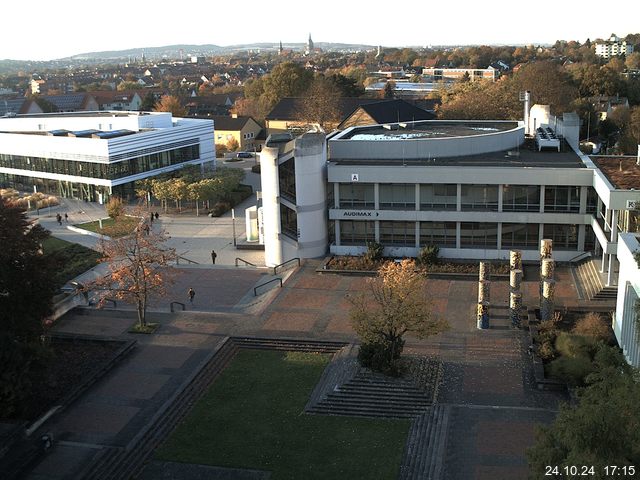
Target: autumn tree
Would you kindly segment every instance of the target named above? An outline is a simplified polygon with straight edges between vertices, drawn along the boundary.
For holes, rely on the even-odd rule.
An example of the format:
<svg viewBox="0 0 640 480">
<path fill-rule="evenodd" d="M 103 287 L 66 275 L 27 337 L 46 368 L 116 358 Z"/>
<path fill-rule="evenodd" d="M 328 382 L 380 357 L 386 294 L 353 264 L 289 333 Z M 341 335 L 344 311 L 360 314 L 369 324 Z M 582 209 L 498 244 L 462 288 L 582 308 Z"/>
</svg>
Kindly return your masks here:
<svg viewBox="0 0 640 480">
<path fill-rule="evenodd" d="M 187 110 L 181 103 L 178 97 L 171 95 L 165 95 L 161 97 L 159 102 L 154 105 L 154 111 L 159 112 L 171 112 L 173 116 L 179 117 L 183 117 L 187 115 Z"/>
<path fill-rule="evenodd" d="M 386 82 L 384 88 L 382 92 L 382 98 L 387 99 L 392 99 L 395 97 L 396 83 L 391 80 Z"/>
<path fill-rule="evenodd" d="M 339 90 L 332 81 L 323 77 L 317 77 L 306 92 L 302 102 L 302 110 L 300 113 L 301 118 L 312 123 L 317 123 L 326 130 L 335 125 L 340 121 L 340 111 L 338 103 L 341 95 Z"/>
<path fill-rule="evenodd" d="M 171 282 L 172 272 L 169 262 L 176 259 L 175 250 L 164 245 L 168 238 L 164 231 L 150 228 L 143 219 L 143 214 L 140 210 L 137 214 L 141 216 L 140 223 L 131 235 L 109 240 L 100 240 L 99 249 L 103 255 L 101 261 L 107 265 L 109 271 L 106 276 L 87 285 L 87 289 L 95 292 L 99 299 L 100 304 L 104 304 L 106 300 L 111 298 L 135 304 L 140 329 L 144 330 L 147 325 L 146 317 L 149 300 L 155 297 L 160 298 L 166 296 L 166 285 Z"/>
<path fill-rule="evenodd" d="M 404 335 L 410 333 L 421 339 L 437 334 L 448 329 L 448 322 L 433 315 L 431 304 L 427 297 L 427 282 L 425 276 L 415 271 L 415 263 L 410 260 L 404 260 L 400 263 L 388 262 L 379 269 L 376 277 L 367 281 L 367 289 L 361 294 L 352 299 L 353 307 L 350 312 L 352 326 L 362 341 L 362 345 L 359 352 L 359 359 L 363 365 L 390 374 L 399 374 L 399 360 L 404 344 Z"/>
<path fill-rule="evenodd" d="M 106 206 L 106 212 L 110 218 L 115 219 L 120 216 L 124 214 L 124 204 L 121 198 L 116 196 L 111 196 Z"/>
<path fill-rule="evenodd" d="M 312 72 L 306 70 L 301 66 L 292 62 L 285 62 L 275 66 L 270 73 L 260 78 L 247 82 L 245 89 L 245 97 L 257 103 L 260 109 L 268 111 L 283 98 L 288 97 L 294 97 L 298 96 L 308 88 L 313 78 Z"/>
</svg>

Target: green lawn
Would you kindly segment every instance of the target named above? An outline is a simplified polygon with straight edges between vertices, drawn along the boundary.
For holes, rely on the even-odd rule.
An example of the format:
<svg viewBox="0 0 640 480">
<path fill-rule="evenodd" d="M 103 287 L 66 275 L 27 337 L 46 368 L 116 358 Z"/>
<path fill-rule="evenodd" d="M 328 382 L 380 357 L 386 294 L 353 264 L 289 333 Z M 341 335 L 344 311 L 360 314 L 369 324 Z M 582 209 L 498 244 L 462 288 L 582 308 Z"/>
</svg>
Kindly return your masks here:
<svg viewBox="0 0 640 480">
<path fill-rule="evenodd" d="M 53 280 L 59 288 L 69 281 L 93 267 L 97 264 L 100 257 L 99 253 L 83 246 L 53 237 L 49 237 L 42 244 L 45 255 L 50 257 L 54 265 L 54 273 Z"/>
<path fill-rule="evenodd" d="M 73 225 L 75 226 L 92 232 L 101 234 L 116 238 L 131 234 L 140 221 L 138 217 L 120 216 L 115 219 L 111 218 L 102 219 L 102 228 L 100 228 L 100 221 L 94 221 Z"/>
<path fill-rule="evenodd" d="M 155 454 L 161 460 L 273 471 L 272 480 L 295 479 L 397 479 L 410 421 L 406 420 L 384 420 L 303 414 L 303 409 L 313 388 L 330 358 L 326 355 L 269 351 L 240 350 L 230 365 L 209 389 L 174 433 Z"/>
</svg>

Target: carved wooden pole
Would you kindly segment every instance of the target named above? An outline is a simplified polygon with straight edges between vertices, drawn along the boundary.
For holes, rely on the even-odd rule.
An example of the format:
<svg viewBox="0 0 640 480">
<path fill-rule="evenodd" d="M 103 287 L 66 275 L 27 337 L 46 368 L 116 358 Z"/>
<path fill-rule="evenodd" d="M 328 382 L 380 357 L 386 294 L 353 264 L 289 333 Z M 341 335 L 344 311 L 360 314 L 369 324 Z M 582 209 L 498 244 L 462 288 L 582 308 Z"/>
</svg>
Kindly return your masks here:
<svg viewBox="0 0 640 480">
<path fill-rule="evenodd" d="M 520 316 L 522 309 L 522 295 L 519 291 L 511 290 L 510 295 L 509 312 L 511 323 L 513 327 L 520 327 Z"/>
<path fill-rule="evenodd" d="M 555 308 L 554 307 L 555 280 L 551 279 L 545 279 L 543 282 L 543 293 L 540 312 L 541 312 L 541 320 L 543 321 L 550 320 L 554 313 Z"/>
<path fill-rule="evenodd" d="M 477 329 L 485 329 L 489 328 L 489 308 L 490 304 L 488 301 L 478 302 L 477 313 Z"/>
<path fill-rule="evenodd" d="M 520 291 L 521 287 L 521 284 L 523 276 L 523 271 L 520 269 L 511 269 L 510 272 L 510 286 L 511 290 L 516 291 Z"/>
<path fill-rule="evenodd" d="M 544 258 L 551 258 L 552 256 L 552 240 L 550 239 L 542 239 L 540 243 L 540 255 L 541 259 Z"/>
<path fill-rule="evenodd" d="M 522 255 L 521 251 L 517 250 L 511 250 L 510 253 L 510 269 L 513 270 L 522 270 Z"/>
<path fill-rule="evenodd" d="M 480 280 L 478 286 L 478 303 L 481 303 L 485 301 L 490 302 L 490 286 L 491 282 L 488 280 Z"/>
<path fill-rule="evenodd" d="M 490 280 L 491 274 L 491 263 L 489 262 L 480 262 L 479 265 L 479 280 Z"/>
</svg>

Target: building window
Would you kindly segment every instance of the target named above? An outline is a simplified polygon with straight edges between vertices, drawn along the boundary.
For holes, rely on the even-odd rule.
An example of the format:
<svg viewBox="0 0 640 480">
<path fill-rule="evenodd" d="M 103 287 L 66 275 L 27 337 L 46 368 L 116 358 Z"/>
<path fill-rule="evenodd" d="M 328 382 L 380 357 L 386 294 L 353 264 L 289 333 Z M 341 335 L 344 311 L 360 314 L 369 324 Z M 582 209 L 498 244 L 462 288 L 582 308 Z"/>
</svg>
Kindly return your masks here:
<svg viewBox="0 0 640 480">
<path fill-rule="evenodd" d="M 379 201 L 380 209 L 407 210 L 415 210 L 415 184 L 380 184 L 379 189 Z"/>
<path fill-rule="evenodd" d="M 597 193 L 593 187 L 588 187 L 587 192 L 587 200 L 586 213 L 593 214 L 597 213 L 598 196 Z"/>
<path fill-rule="evenodd" d="M 457 184 L 422 184 L 420 187 L 420 210 L 456 210 L 457 206 Z"/>
<path fill-rule="evenodd" d="M 497 223 L 463 222 L 461 223 L 460 240 L 460 248 L 497 249 Z"/>
<path fill-rule="evenodd" d="M 279 180 L 280 196 L 295 203 L 296 199 L 295 169 L 295 162 L 293 157 L 278 166 Z"/>
<path fill-rule="evenodd" d="M 580 187 L 576 186 L 545 186 L 545 212 L 579 212 L 580 206 Z"/>
<path fill-rule="evenodd" d="M 297 240 L 298 236 L 297 219 L 297 215 L 296 211 L 290 208 L 285 205 L 281 204 L 280 207 L 281 233 L 285 235 L 296 240 Z"/>
<path fill-rule="evenodd" d="M 374 198 L 374 184 L 366 184 L 352 183 L 350 184 L 339 184 L 339 188 L 340 208 L 349 209 L 373 209 L 375 205 Z"/>
<path fill-rule="evenodd" d="M 420 246 L 435 245 L 443 247 L 456 247 L 456 222 L 420 222 Z"/>
<path fill-rule="evenodd" d="M 540 211 L 540 186 L 503 185 L 503 211 Z"/>
<path fill-rule="evenodd" d="M 384 221 L 380 221 L 380 243 L 384 245 L 393 245 L 415 247 L 415 222 Z"/>
<path fill-rule="evenodd" d="M 502 225 L 502 248 L 537 249 L 539 244 L 539 224 L 526 224 L 504 223 Z"/>
<path fill-rule="evenodd" d="M 473 210 L 484 211 L 497 211 L 498 207 L 498 185 L 462 185 L 462 195 L 461 204 L 463 211 L 469 211 Z"/>
<path fill-rule="evenodd" d="M 366 245 L 367 242 L 375 242 L 375 221 L 364 221 L 342 220 L 340 223 L 340 241 L 341 245 Z"/>
<path fill-rule="evenodd" d="M 577 248 L 578 226 L 574 224 L 544 224 L 543 232 L 544 238 L 553 240 L 553 249 L 562 250 L 576 250 Z"/>
</svg>

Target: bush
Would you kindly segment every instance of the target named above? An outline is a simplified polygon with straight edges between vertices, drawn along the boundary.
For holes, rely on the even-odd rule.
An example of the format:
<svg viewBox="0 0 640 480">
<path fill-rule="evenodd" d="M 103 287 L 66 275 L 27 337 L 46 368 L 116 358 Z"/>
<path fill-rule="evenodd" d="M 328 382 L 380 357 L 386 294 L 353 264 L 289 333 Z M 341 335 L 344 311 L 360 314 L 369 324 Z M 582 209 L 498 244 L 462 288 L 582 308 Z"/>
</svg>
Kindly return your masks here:
<svg viewBox="0 0 640 480">
<path fill-rule="evenodd" d="M 210 212 L 209 212 L 211 216 L 217 217 L 221 216 L 232 208 L 230 203 L 226 202 L 218 202 L 213 205 L 213 206 Z"/>
<path fill-rule="evenodd" d="M 572 331 L 573 334 L 585 336 L 608 342 L 611 336 L 611 332 L 610 328 L 599 313 L 591 312 L 588 313 L 577 321 L 575 326 Z"/>
<path fill-rule="evenodd" d="M 553 341 L 545 341 L 541 343 L 538 349 L 538 356 L 543 360 L 548 361 L 553 359 L 556 355 L 556 351 L 553 345 Z"/>
<path fill-rule="evenodd" d="M 119 197 L 111 196 L 106 206 L 106 209 L 108 216 L 114 219 L 123 215 L 124 211 L 124 205 L 122 201 Z"/>
<path fill-rule="evenodd" d="M 251 167 L 251 171 L 254 173 L 260 174 L 261 172 L 260 164 L 256 164 Z"/>
<path fill-rule="evenodd" d="M 366 247 L 367 245 L 367 251 L 364 255 L 365 260 L 368 262 L 377 262 L 383 259 L 384 246 L 380 243 L 376 242 L 367 242 Z"/>
<path fill-rule="evenodd" d="M 377 371 L 392 376 L 400 376 L 401 370 L 399 361 L 405 342 L 401 339 L 397 339 L 394 350 L 392 343 L 383 341 L 366 343 L 361 345 L 358 354 L 358 359 L 361 365 L 372 370 Z"/>
<path fill-rule="evenodd" d="M 417 264 L 422 265 L 432 265 L 438 263 L 439 258 L 439 247 L 436 245 L 428 245 L 421 249 L 416 260 Z"/>
<path fill-rule="evenodd" d="M 549 365 L 549 374 L 554 377 L 562 380 L 571 386 L 580 386 L 584 385 L 584 381 L 587 376 L 595 371 L 595 367 L 589 357 L 565 357 L 563 356 L 552 361 Z"/>
<path fill-rule="evenodd" d="M 590 362 L 597 349 L 596 341 L 592 337 L 588 337 L 562 332 L 556 337 L 555 348 L 562 356 L 572 358 L 587 358 Z"/>
</svg>

